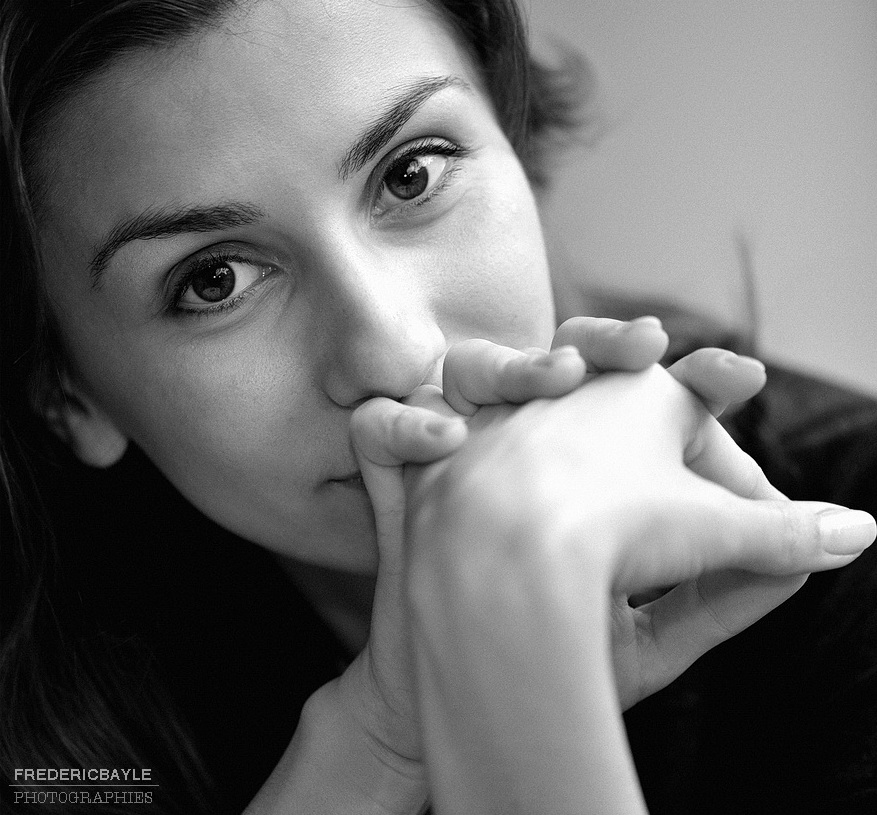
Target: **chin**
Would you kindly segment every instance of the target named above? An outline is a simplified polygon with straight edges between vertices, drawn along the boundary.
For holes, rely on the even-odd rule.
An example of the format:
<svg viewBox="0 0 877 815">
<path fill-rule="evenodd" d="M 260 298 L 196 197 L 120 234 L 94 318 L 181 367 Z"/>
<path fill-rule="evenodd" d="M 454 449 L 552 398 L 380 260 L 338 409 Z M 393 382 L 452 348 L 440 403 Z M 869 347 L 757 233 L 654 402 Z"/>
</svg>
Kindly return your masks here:
<svg viewBox="0 0 877 815">
<path fill-rule="evenodd" d="M 374 515 L 367 495 L 363 490 L 354 500 L 332 501 L 315 517 L 309 518 L 306 524 L 288 518 L 273 530 L 266 530 L 260 535 L 244 536 L 267 549 L 287 559 L 365 575 L 373 575 L 377 572 L 378 552 Z"/>
</svg>

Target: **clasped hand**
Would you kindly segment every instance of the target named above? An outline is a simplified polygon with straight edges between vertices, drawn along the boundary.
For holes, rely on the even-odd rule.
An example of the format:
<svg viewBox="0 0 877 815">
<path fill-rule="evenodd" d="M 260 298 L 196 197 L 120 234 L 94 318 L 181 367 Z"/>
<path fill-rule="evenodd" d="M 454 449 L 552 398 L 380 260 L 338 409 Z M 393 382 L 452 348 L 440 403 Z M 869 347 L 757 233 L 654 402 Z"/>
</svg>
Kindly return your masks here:
<svg viewBox="0 0 877 815">
<path fill-rule="evenodd" d="M 465 778 L 473 752 L 492 743 L 498 767 L 520 764 L 521 756 L 506 754 L 526 719 L 529 737 L 541 731 L 557 746 L 576 733 L 574 713 L 591 693 L 609 717 L 670 682 L 705 651 L 749 625 L 797 591 L 809 572 L 850 562 L 873 537 L 873 519 L 826 505 L 786 501 L 710 415 L 756 392 L 764 383 L 762 367 L 716 348 L 695 353 L 666 372 L 655 366 L 667 339 L 655 320 L 632 323 L 579 319 L 560 328 L 551 355 L 519 352 L 474 340 L 450 350 L 445 364 L 443 401 L 433 389 L 423 388 L 405 403 L 374 399 L 355 414 L 352 435 L 376 514 L 380 562 L 370 641 L 340 682 L 363 727 L 410 773 L 426 749 L 441 778 Z M 481 767 L 469 786 L 491 789 L 506 782 Z M 408 470 L 407 494 L 400 467 L 410 461 L 429 465 Z M 412 653 L 420 670 L 416 694 Z M 477 798 L 463 796 L 461 806 L 477 805 Z M 659 594 L 641 605 L 631 599 Z M 594 375 L 612 369 L 628 373 Z"/>
</svg>

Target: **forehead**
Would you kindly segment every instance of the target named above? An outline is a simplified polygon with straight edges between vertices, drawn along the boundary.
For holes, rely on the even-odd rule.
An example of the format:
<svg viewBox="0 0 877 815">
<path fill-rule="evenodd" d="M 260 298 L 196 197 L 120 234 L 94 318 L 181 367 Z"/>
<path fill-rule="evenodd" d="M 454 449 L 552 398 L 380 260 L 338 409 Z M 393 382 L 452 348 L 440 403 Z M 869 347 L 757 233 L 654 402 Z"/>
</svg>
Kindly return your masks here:
<svg viewBox="0 0 877 815">
<path fill-rule="evenodd" d="M 464 75 L 472 85 L 476 81 L 466 55 L 433 4 L 396 1 L 330 0 L 262 0 L 248 5 L 218 27 L 164 49 L 136 52 L 118 59 L 58 111 L 44 144 L 42 168 L 49 185 L 44 220 L 51 240 L 80 245 L 118 220 L 153 207 L 237 193 L 243 196 L 262 181 L 276 182 L 278 162 L 296 169 L 285 176 L 289 184 L 305 192 L 310 180 L 335 165 L 351 139 L 377 116 L 387 95 L 418 78 L 443 75 Z"/>
</svg>

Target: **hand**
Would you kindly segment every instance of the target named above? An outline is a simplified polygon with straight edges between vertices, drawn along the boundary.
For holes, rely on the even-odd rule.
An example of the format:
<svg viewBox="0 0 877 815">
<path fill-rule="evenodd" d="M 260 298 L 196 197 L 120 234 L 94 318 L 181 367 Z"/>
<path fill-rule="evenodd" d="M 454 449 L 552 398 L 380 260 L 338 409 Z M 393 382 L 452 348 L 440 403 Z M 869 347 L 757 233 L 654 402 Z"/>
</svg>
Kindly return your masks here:
<svg viewBox="0 0 877 815">
<path fill-rule="evenodd" d="M 666 370 L 700 399 L 713 416 L 719 417 L 729 405 L 747 400 L 761 391 L 766 382 L 765 366 L 754 358 L 740 355 L 725 349 L 709 347 L 699 349 L 677 361 Z"/>
<path fill-rule="evenodd" d="M 644 317 L 627 323 L 606 319 L 575 317 L 566 321 L 558 328 L 551 347 L 576 346 L 587 363 L 588 372 L 582 381 L 588 381 L 600 373 L 615 371 L 640 371 L 659 361 L 667 347 L 667 339 L 656 317 Z M 699 349 L 687 355 L 668 368 L 669 373 L 683 385 L 697 395 L 714 416 L 719 416 L 731 404 L 749 399 L 762 389 L 766 381 L 765 367 L 760 361 L 720 348 L 708 347 Z M 550 396 L 546 393 L 536 396 Z"/>
<path fill-rule="evenodd" d="M 657 318 L 647 316 L 626 323 L 606 318 L 578 317 L 566 321 L 556 332 L 550 353 L 540 349 L 521 351 L 479 339 L 466 340 L 451 347 L 446 354 L 443 370 L 443 395 L 449 406 L 460 415 L 471 416 L 482 406 L 507 402 L 518 404 L 537 398 L 550 398 L 564 395 L 603 371 L 640 371 L 659 361 L 667 349 L 668 338 Z"/>
<path fill-rule="evenodd" d="M 753 586 L 742 574 L 787 577 L 847 564 L 875 537 L 871 516 L 822 504 L 750 499 L 772 494 L 759 469 L 732 442 L 705 410 L 659 368 L 640 375 L 608 375 L 558 401 L 479 411 L 468 444 L 451 458 L 423 469 L 412 488 L 408 593 L 418 662 L 424 732 L 439 812 L 497 812 L 514 803 L 522 811 L 640 811 L 641 805 L 620 722 L 618 696 L 627 704 L 676 676 L 697 656 L 783 600 L 782 592 Z M 632 593 L 670 584 L 677 588 L 647 607 L 633 610 L 625 601 Z M 616 674 L 631 678 L 628 686 L 613 687 Z M 635 635 L 619 644 L 625 630 Z"/>
<path fill-rule="evenodd" d="M 422 387 L 404 404 L 388 399 L 373 399 L 357 411 L 352 422 L 353 441 L 375 509 L 381 553 L 370 643 L 341 680 L 345 696 L 366 730 L 375 734 L 376 744 L 389 746 L 406 769 L 419 758 L 405 643 L 407 635 L 400 597 L 401 588 L 404 505 L 401 465 L 409 462 L 426 463 L 445 457 L 463 444 L 468 433 L 458 414 L 472 415 L 478 405 L 528 401 L 535 398 L 562 396 L 606 369 L 641 370 L 662 357 L 668 340 L 657 319 L 648 317 L 626 323 L 608 319 L 580 317 L 566 321 L 556 333 L 551 353 L 535 348 L 524 352 L 480 340 L 468 340 L 449 349 L 444 366 L 444 395 L 437 388 Z M 720 349 L 702 349 L 676 363 L 670 370 L 677 379 L 703 397 L 717 416 L 729 402 L 747 399 L 764 385 L 763 365 Z"/>
<path fill-rule="evenodd" d="M 408 633 L 402 597 L 404 499 L 401 464 L 436 461 L 461 447 L 467 436 L 466 426 L 456 415 L 473 413 L 478 405 L 563 395 L 579 386 L 590 374 L 608 368 L 639 369 L 655 362 L 666 350 L 667 338 L 655 317 L 629 322 L 581 317 L 566 324 L 561 335 L 571 344 L 549 352 L 539 349 L 519 351 L 480 340 L 468 340 L 448 350 L 443 373 L 447 403 L 436 388 L 424 387 L 405 405 L 389 399 L 374 399 L 355 412 L 352 424 L 352 439 L 375 510 L 380 556 L 369 643 L 340 679 L 333 695 L 372 742 L 376 753 L 408 783 L 422 773 L 417 718 L 412 693 L 413 673 L 409 659 Z"/>
<path fill-rule="evenodd" d="M 390 400 L 376 400 L 381 409 L 371 402 L 367 421 L 356 420 L 356 444 L 362 442 L 381 459 L 383 449 L 394 462 L 425 462 L 447 456 L 446 440 L 441 438 L 443 423 L 417 409 L 424 406 L 443 417 L 472 416 L 481 406 L 504 403 L 521 404 L 537 398 L 550 398 L 564 395 L 605 371 L 642 371 L 662 358 L 669 341 L 656 317 L 642 317 L 627 323 L 607 318 L 575 317 L 562 324 L 553 338 L 551 353 L 538 348 L 521 351 L 480 339 L 467 340 L 450 347 L 443 365 L 443 390 L 424 385 L 401 403 Z M 718 416 L 731 404 L 751 398 L 763 388 L 766 378 L 763 363 L 721 348 L 701 348 L 667 368 L 671 375 L 701 399 L 713 415 Z M 466 436 L 458 430 L 450 431 L 459 446 Z"/>
<path fill-rule="evenodd" d="M 599 506 L 601 514 L 614 513 L 609 523 L 614 537 L 623 532 L 626 559 L 624 580 L 616 579 L 613 597 L 614 632 L 620 697 L 625 708 L 668 683 L 708 649 L 737 633 L 788 598 L 802 585 L 808 572 L 843 566 L 860 553 L 838 556 L 817 549 L 816 511 L 838 509 L 830 504 L 790 502 L 768 482 L 755 462 L 738 448 L 725 431 L 662 370 L 656 367 L 634 378 L 602 377 L 577 393 L 555 403 L 538 402 L 514 412 L 510 408 L 482 410 L 470 424 L 470 429 L 500 421 L 504 459 L 484 456 L 474 471 L 495 473 L 498 479 L 482 485 L 503 504 L 486 511 L 500 519 L 504 535 L 519 535 L 505 526 L 528 530 L 532 523 L 527 513 L 556 511 L 561 522 L 589 528 L 590 516 L 578 517 L 570 508 Z M 442 477 L 447 490 L 451 481 L 472 479 L 460 462 L 483 456 L 483 442 L 474 439 L 446 466 L 455 475 Z M 677 587 L 654 602 L 633 609 L 628 602 L 632 593 Z M 505 483 L 515 470 L 534 475 L 531 487 Z M 841 512 L 831 518 L 848 517 L 873 527 L 865 514 Z M 687 560 L 680 576 L 673 571 L 673 555 Z M 848 529 L 829 539 L 866 534 Z M 490 497 L 471 498 L 472 502 L 490 507 Z M 641 538 L 660 548 L 643 550 Z M 646 551 L 658 553 L 653 563 L 645 557 Z M 537 495 L 544 505 L 533 505 L 530 495 Z M 517 506 L 526 517 L 515 521 Z M 620 400 L 613 410 L 612 394 Z"/>
<path fill-rule="evenodd" d="M 395 766 L 409 789 L 420 771 L 419 739 L 411 692 L 411 668 L 408 660 L 407 631 L 401 599 L 403 496 L 401 476 L 403 462 L 433 462 L 459 448 L 466 439 L 466 427 L 454 416 L 472 413 L 477 405 L 563 395 L 604 369 L 639 370 L 661 358 L 668 342 L 657 318 L 644 318 L 628 323 L 596 318 L 575 318 L 564 323 L 556 334 L 551 354 L 536 348 L 523 352 L 479 340 L 466 341 L 450 349 L 444 364 L 445 400 L 435 388 L 423 388 L 404 405 L 391 400 L 374 400 L 355 414 L 352 431 L 354 443 L 375 508 L 381 554 L 370 642 L 339 681 L 337 696 L 389 766 Z M 748 398 L 764 384 L 757 363 L 717 349 L 706 349 L 677 363 L 671 370 L 682 382 L 713 399 L 712 409 L 719 413 L 726 402 Z"/>
</svg>

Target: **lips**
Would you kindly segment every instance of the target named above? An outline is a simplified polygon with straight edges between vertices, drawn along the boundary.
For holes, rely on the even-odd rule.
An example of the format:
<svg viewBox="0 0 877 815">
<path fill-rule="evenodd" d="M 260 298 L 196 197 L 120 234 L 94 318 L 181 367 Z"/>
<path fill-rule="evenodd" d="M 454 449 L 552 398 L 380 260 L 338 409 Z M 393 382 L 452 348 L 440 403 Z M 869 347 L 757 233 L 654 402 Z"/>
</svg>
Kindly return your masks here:
<svg viewBox="0 0 877 815">
<path fill-rule="evenodd" d="M 365 491 L 365 485 L 361 473 L 357 472 L 356 473 L 337 479 L 329 479 L 328 483 L 333 486 L 337 486 L 345 488 Z"/>
</svg>

